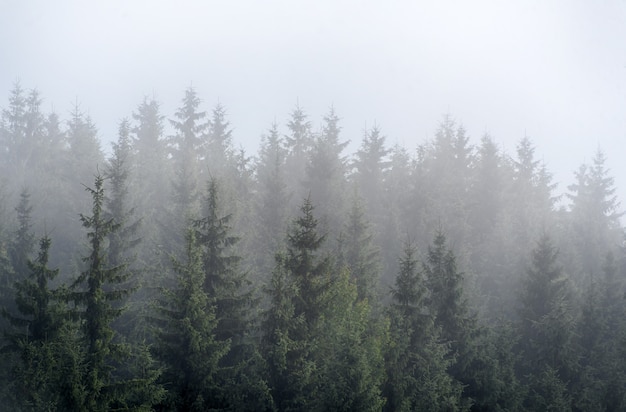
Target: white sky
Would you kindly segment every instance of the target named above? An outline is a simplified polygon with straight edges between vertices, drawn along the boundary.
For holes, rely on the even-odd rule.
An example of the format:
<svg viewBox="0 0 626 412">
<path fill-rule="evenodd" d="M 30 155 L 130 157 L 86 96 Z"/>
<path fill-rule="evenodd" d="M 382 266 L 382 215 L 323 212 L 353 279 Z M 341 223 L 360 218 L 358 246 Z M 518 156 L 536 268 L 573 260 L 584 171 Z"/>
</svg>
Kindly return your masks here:
<svg viewBox="0 0 626 412">
<path fill-rule="evenodd" d="M 96 123 L 107 151 L 121 118 L 129 116 L 146 95 L 158 97 L 164 114 L 170 118 L 190 83 L 196 88 L 208 111 L 219 101 L 227 107 L 236 142 L 253 154 L 257 150 L 260 137 L 275 119 L 283 125 L 298 100 L 316 127 L 332 103 L 342 118 L 344 140 L 352 140 L 351 150 L 358 147 L 364 126 L 379 123 L 390 144 L 398 142 L 411 150 L 433 134 L 443 114 L 448 112 L 464 125 L 475 143 L 487 131 L 512 155 L 518 139 L 527 134 L 560 183 L 558 191 L 563 192 L 577 166 L 590 159 L 598 146 L 605 150 L 622 199 L 626 199 L 626 164 L 622 161 L 626 139 L 626 1 L 397 1 L 345 1 L 339 0 L 291 1 L 138 1 L 0 0 L 0 98 L 0 107 L 5 107 L 12 84 L 19 77 L 24 88 L 38 88 L 45 99 L 44 110 L 54 109 L 65 119 L 77 99 Z"/>
</svg>

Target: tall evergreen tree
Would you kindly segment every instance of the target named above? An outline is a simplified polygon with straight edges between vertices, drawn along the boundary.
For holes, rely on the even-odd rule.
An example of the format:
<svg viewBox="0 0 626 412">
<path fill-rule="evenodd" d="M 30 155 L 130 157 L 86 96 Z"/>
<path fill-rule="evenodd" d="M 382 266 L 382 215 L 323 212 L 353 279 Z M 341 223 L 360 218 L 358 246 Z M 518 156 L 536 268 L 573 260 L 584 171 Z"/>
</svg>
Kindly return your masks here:
<svg viewBox="0 0 626 412">
<path fill-rule="evenodd" d="M 568 187 L 572 193 L 568 195 L 570 199 L 571 223 L 576 254 L 578 258 L 580 267 L 584 275 L 600 274 L 604 255 L 614 249 L 622 239 L 622 229 L 619 220 L 623 214 L 619 209 L 619 203 L 615 194 L 614 179 L 609 175 L 609 171 L 606 166 L 606 157 L 602 151 L 598 150 L 593 158 L 593 162 L 590 166 L 583 164 L 575 174 L 576 182 Z"/>
<path fill-rule="evenodd" d="M 537 390 L 536 384 L 544 384 L 542 379 L 559 380 L 562 384 L 554 383 L 558 388 L 570 379 L 576 367 L 572 332 L 574 327 L 568 282 L 557 262 L 557 251 L 548 235 L 543 234 L 533 252 L 531 264 L 527 271 L 526 278 L 520 297 L 519 327 L 520 341 L 524 356 L 524 361 L 522 367 L 523 375 L 531 376 L 531 392 Z M 530 403 L 537 404 L 543 401 L 530 399 Z"/>
<path fill-rule="evenodd" d="M 467 299 L 463 291 L 464 281 L 463 274 L 457 270 L 456 256 L 446 243 L 446 238 L 442 231 L 437 231 L 433 243 L 428 249 L 427 258 L 423 265 L 423 269 L 429 290 L 428 304 L 429 310 L 433 313 L 435 326 L 441 329 L 441 337 L 443 341 L 449 343 L 451 351 L 449 359 L 453 361 L 449 371 L 453 378 L 465 385 L 463 396 L 466 403 L 472 402 L 473 392 L 479 389 L 476 380 L 476 372 L 471 365 L 481 355 L 474 350 L 478 331 L 476 315 L 470 311 Z"/>
<path fill-rule="evenodd" d="M 325 117 L 321 132 L 314 139 L 306 167 L 303 183 L 311 198 L 315 200 L 320 218 L 320 222 L 325 230 L 336 237 L 341 226 L 340 222 L 345 206 L 345 201 L 344 197 L 345 189 L 346 161 L 341 153 L 349 142 L 340 142 L 339 136 L 341 129 L 339 125 L 340 120 L 332 106 L 330 110 Z"/>
<path fill-rule="evenodd" d="M 208 114 L 204 111 L 199 111 L 201 101 L 193 87 L 189 87 L 185 92 L 181 107 L 175 112 L 175 119 L 169 120 L 176 133 L 170 140 L 170 147 L 175 167 L 175 178 L 173 183 L 174 197 L 178 215 L 187 218 L 196 211 L 196 204 L 199 194 L 198 184 L 201 180 L 203 171 L 201 165 L 206 156 L 206 150 L 200 150 L 202 146 L 206 145 L 209 123 L 205 120 Z M 178 227 L 184 227 L 183 221 Z"/>
<path fill-rule="evenodd" d="M 167 390 L 167 397 L 158 407 L 162 410 L 201 411 L 210 410 L 213 402 L 221 396 L 218 380 L 219 361 L 229 351 L 229 342 L 219 341 L 214 337 L 218 321 L 216 317 L 214 302 L 204 290 L 205 275 L 203 270 L 202 251 L 195 238 L 195 230 L 189 229 L 186 234 L 186 242 L 185 263 L 172 258 L 173 265 L 177 276 L 175 289 L 164 289 L 155 318 L 158 340 L 154 348 L 156 357 L 164 364 L 164 371 L 161 379 Z"/>
<path fill-rule="evenodd" d="M 268 279 L 274 263 L 273 258 L 275 252 L 280 249 L 285 237 L 284 229 L 286 225 L 289 200 L 289 195 L 286 182 L 286 172 L 285 167 L 286 151 L 276 123 L 273 123 L 267 134 L 262 136 L 262 141 L 256 166 L 257 191 L 254 207 L 256 226 L 254 230 L 255 240 L 254 253 L 256 257 L 256 264 L 257 270 Z"/>
<path fill-rule="evenodd" d="M 361 200 L 355 192 L 350 210 L 345 223 L 342 235 L 340 239 L 340 244 L 341 258 L 348 271 L 356 281 L 358 295 L 359 299 L 367 299 L 374 305 L 378 298 L 379 284 L 380 264 L 379 249 L 375 245 L 373 241 L 373 235 L 369 223 L 366 219 Z"/>
<path fill-rule="evenodd" d="M 313 143 L 311 124 L 305 111 L 298 103 L 290 115 L 290 119 L 287 124 L 290 133 L 285 136 L 285 145 L 287 152 L 285 161 L 286 169 L 286 183 L 289 191 L 295 195 L 293 199 L 299 199 L 307 196 L 308 191 L 303 188 L 302 183 L 305 176 L 307 160 Z M 291 205 L 294 211 L 298 205 Z"/>
<path fill-rule="evenodd" d="M 16 356 L 5 364 L 10 367 L 10 389 L 14 403 L 12 407 L 21 410 L 43 410 L 74 409 L 86 395 L 80 384 L 82 368 L 79 366 L 82 352 L 76 333 L 77 329 L 74 323 L 70 322 L 64 299 L 65 288 L 52 289 L 51 284 L 58 275 L 59 269 L 51 269 L 48 264 L 51 239 L 45 235 L 39 242 L 39 252 L 36 259 L 27 261 L 29 275 L 15 284 L 15 294 L 16 310 L 12 312 L 5 309 L 3 313 L 8 319 L 13 327 L 7 332 L 8 345 L 3 352 L 6 360 L 7 352 Z"/>
<path fill-rule="evenodd" d="M 250 335 L 252 324 L 251 314 L 253 310 L 252 290 L 246 273 L 239 268 L 241 257 L 232 252 L 239 238 L 232 235 L 230 226 L 231 214 L 222 215 L 218 181 L 213 177 L 208 184 L 208 192 L 203 205 L 202 217 L 193 221 L 196 239 L 201 252 L 202 268 L 204 275 L 202 288 L 215 310 L 216 324 L 213 332 L 216 342 L 230 345 L 229 349 L 219 361 L 220 373 L 218 377 L 222 391 L 221 398 L 214 400 L 214 407 L 233 408 L 237 410 L 254 410 L 255 406 L 267 401 L 267 388 L 260 375 L 257 350 L 256 346 Z M 245 386 L 233 384 L 243 379 L 249 383 Z"/>
<path fill-rule="evenodd" d="M 86 396 L 81 410 L 99 411 L 126 405 L 136 386 L 115 377 L 114 361 L 121 361 L 129 357 L 127 349 L 123 344 L 115 340 L 115 334 L 111 323 L 120 316 L 122 310 L 117 303 L 131 292 L 124 286 L 131 274 L 122 265 L 110 266 L 108 262 L 107 239 L 111 234 L 120 229 L 121 225 L 105 215 L 104 208 L 105 199 L 104 178 L 98 174 L 95 179 L 94 188 L 86 187 L 93 200 L 91 215 L 80 215 L 84 228 L 88 230 L 89 249 L 88 255 L 83 258 L 86 268 L 73 283 L 69 298 L 75 304 L 78 315 L 82 323 L 85 352 L 85 360 L 86 370 L 82 382 L 85 388 Z"/>
<path fill-rule="evenodd" d="M 419 262 L 416 257 L 416 249 L 411 243 L 407 242 L 402 256 L 399 260 L 399 270 L 392 293 L 393 301 L 389 308 L 390 328 L 390 344 L 386 354 L 387 381 L 384 388 L 384 394 L 387 399 L 385 410 L 394 411 L 448 411 L 461 409 L 461 385 L 446 372 L 454 360 L 449 357 L 449 345 L 441 341 L 440 328 L 435 327 L 433 315 L 428 310 L 426 303 L 427 287 L 419 269 Z"/>
<path fill-rule="evenodd" d="M 17 214 L 17 219 L 18 227 L 14 234 L 14 239 L 10 246 L 10 255 L 13 268 L 19 279 L 25 278 L 29 269 L 28 262 L 34 250 L 35 242 L 34 234 L 32 232 L 32 206 L 30 202 L 30 193 L 24 188 L 20 194 L 20 200 L 15 210 Z"/>
</svg>

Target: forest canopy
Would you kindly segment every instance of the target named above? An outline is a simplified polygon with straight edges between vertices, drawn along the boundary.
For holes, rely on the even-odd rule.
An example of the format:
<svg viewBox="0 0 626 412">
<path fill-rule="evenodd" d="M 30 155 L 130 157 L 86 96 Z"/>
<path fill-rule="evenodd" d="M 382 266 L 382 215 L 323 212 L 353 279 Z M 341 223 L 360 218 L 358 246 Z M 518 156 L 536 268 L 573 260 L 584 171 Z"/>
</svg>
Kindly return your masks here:
<svg viewBox="0 0 626 412">
<path fill-rule="evenodd" d="M 513 153 L 503 152 L 495 135 L 476 138 L 449 114 L 444 114 L 431 137 L 410 147 L 390 143 L 381 124 L 366 128 L 352 153 L 342 132 L 341 108 L 330 107 L 321 119 L 314 119 L 297 103 L 281 122 L 270 119 L 254 154 L 239 147 L 224 105 L 208 108 L 192 86 L 183 91 L 175 113 L 162 113 L 159 101 L 145 97 L 118 125 L 118 133 L 110 148 L 104 148 L 95 123 L 77 104 L 67 118 L 43 110 L 41 93 L 15 82 L 0 115 L 0 269 L 1 341 L 0 402 L 15 411 L 200 410 L 554 411 L 626 410 L 626 253 L 622 212 L 605 152 L 599 149 L 572 174 L 572 184 L 559 196 L 551 171 L 529 136 L 521 136 Z"/>
</svg>

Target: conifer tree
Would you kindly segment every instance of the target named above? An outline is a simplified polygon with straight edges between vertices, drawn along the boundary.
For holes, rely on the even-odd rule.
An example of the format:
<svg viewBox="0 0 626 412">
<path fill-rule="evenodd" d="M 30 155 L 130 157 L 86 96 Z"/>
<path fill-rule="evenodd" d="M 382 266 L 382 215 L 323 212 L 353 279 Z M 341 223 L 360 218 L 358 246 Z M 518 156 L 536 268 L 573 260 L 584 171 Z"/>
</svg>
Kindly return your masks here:
<svg viewBox="0 0 626 412">
<path fill-rule="evenodd" d="M 318 222 L 314 216 L 311 201 L 307 197 L 301 207 L 301 215 L 293 221 L 287 235 L 287 250 L 284 256 L 279 253 L 268 293 L 271 299 L 270 306 L 265 315 L 264 330 L 264 352 L 268 360 L 273 399 L 279 410 L 309 409 L 319 396 L 319 353 L 315 352 L 314 340 L 319 332 L 320 320 L 327 310 L 328 293 L 331 283 L 329 258 L 317 256 L 325 237 L 317 233 Z"/>
<path fill-rule="evenodd" d="M 287 153 L 285 161 L 286 169 L 286 182 L 288 191 L 295 195 L 293 200 L 302 198 L 307 195 L 307 191 L 302 185 L 305 176 L 307 160 L 313 143 L 311 124 L 305 111 L 298 103 L 290 115 L 290 119 L 287 124 L 289 130 L 289 134 L 285 136 L 285 146 Z M 298 205 L 292 205 L 294 210 Z"/>
<path fill-rule="evenodd" d="M 10 386 L 15 409 L 23 410 L 42 410 L 71 409 L 86 394 L 77 382 L 81 381 L 80 368 L 74 367 L 74 362 L 80 358 L 81 352 L 80 346 L 75 334 L 76 328 L 75 324 L 70 322 L 64 300 L 64 288 L 51 289 L 50 285 L 58 275 L 59 270 L 49 268 L 48 263 L 51 240 L 45 235 L 39 242 L 39 252 L 36 260 L 27 260 L 29 271 L 26 277 L 15 284 L 15 294 L 16 311 L 3 310 L 12 327 L 6 332 L 8 339 L 8 344 L 3 351 L 6 364 L 9 368 Z M 71 387 L 74 393 L 62 396 L 63 391 Z M 64 342 L 72 342 L 74 347 L 65 345 Z M 15 357 L 7 357 L 7 353 Z"/>
<path fill-rule="evenodd" d="M 334 107 L 332 107 L 325 117 L 321 132 L 313 139 L 312 146 L 306 167 L 303 182 L 305 189 L 309 191 L 309 196 L 316 201 L 320 222 L 325 231 L 337 237 L 340 226 L 340 218 L 344 211 L 345 203 L 344 195 L 345 191 L 346 160 L 341 154 L 349 142 L 340 142 L 340 135 L 341 128 L 339 124 L 340 119 L 335 112 Z"/>
<path fill-rule="evenodd" d="M 569 287 L 567 278 L 563 275 L 561 267 L 557 263 L 557 251 L 548 235 L 543 234 L 533 252 L 531 264 L 527 271 L 526 278 L 520 297 L 520 322 L 519 326 L 520 342 L 524 356 L 523 375 L 531 376 L 531 392 L 538 390 L 535 385 L 544 384 L 543 380 L 547 379 L 558 388 L 572 378 L 576 365 L 572 336 L 574 324 L 571 308 Z M 558 379 L 562 384 L 555 383 Z"/>
<path fill-rule="evenodd" d="M 274 253 L 280 249 L 285 237 L 284 231 L 287 221 L 287 215 L 289 200 L 289 195 L 286 182 L 286 172 L 285 167 L 286 151 L 276 123 L 273 123 L 267 134 L 262 136 L 262 141 L 256 166 L 256 196 L 254 207 L 256 227 L 254 229 L 254 252 L 257 270 L 268 279 L 274 264 Z"/>
<path fill-rule="evenodd" d="M 267 392 L 255 363 L 258 357 L 255 345 L 250 336 L 252 321 L 250 314 L 253 310 L 252 290 L 246 273 L 239 268 L 241 257 L 232 252 L 239 238 L 232 235 L 230 226 L 231 214 L 222 215 L 219 193 L 219 184 L 213 177 L 208 183 L 208 192 L 203 205 L 202 217 L 193 221 L 194 234 L 201 252 L 202 269 L 204 276 L 202 288 L 214 308 L 216 321 L 213 338 L 219 343 L 228 344 L 229 349 L 219 361 L 220 372 L 218 376 L 223 392 L 221 400 L 215 399 L 215 406 L 230 407 L 239 410 L 253 410 L 255 403 L 250 404 L 250 399 L 261 404 Z M 248 380 L 248 387 L 232 384 L 239 380 L 243 377 Z"/>
<path fill-rule="evenodd" d="M 30 202 L 30 193 L 24 188 L 20 194 L 20 200 L 15 210 L 17 214 L 17 219 L 18 227 L 14 234 L 14 239 L 11 244 L 10 249 L 10 256 L 13 268 L 19 279 L 25 278 L 29 269 L 28 262 L 34 250 L 35 242 L 34 235 L 32 232 L 32 206 Z"/>
<path fill-rule="evenodd" d="M 82 380 L 86 393 L 83 406 L 84 410 L 97 411 L 126 405 L 137 385 L 144 386 L 146 381 L 130 383 L 116 377 L 113 365 L 115 361 L 121 362 L 129 357 L 127 347 L 115 339 L 115 333 L 111 324 L 119 317 L 123 310 L 117 303 L 131 292 L 125 285 L 131 273 L 124 270 L 124 265 L 112 266 L 108 263 L 107 238 L 122 226 L 106 215 L 104 209 L 105 196 L 104 187 L 104 178 L 97 174 L 93 188 L 87 187 L 93 201 L 91 215 L 80 214 L 83 227 L 88 230 L 87 235 L 89 243 L 88 255 L 83 258 L 86 267 L 73 283 L 69 298 L 75 305 L 77 314 L 81 321 L 82 326 L 85 352 L 85 373 Z M 146 399 L 139 399 L 139 403 L 145 403 Z"/>
<path fill-rule="evenodd" d="M 109 233 L 107 237 L 108 242 L 107 255 L 108 264 L 112 267 L 121 267 L 123 271 L 131 272 L 133 274 L 128 276 L 128 283 L 123 286 L 134 291 L 138 287 L 141 280 L 139 269 L 136 264 L 136 250 L 141 241 L 138 233 L 140 228 L 141 220 L 135 217 L 135 208 L 132 203 L 129 191 L 131 175 L 134 171 L 132 167 L 132 149 L 130 137 L 130 123 L 126 118 L 120 122 L 117 142 L 112 144 L 113 152 L 106 166 L 105 174 L 108 184 L 108 194 L 105 198 L 105 215 L 119 225 L 118 229 Z M 116 329 L 125 324 L 124 331 L 139 334 L 138 327 L 138 316 L 140 311 L 136 304 L 138 296 L 134 296 L 132 311 L 125 311 L 116 322 Z M 120 299 L 118 306 L 127 303 L 125 299 Z"/>
<path fill-rule="evenodd" d="M 366 219 L 361 200 L 356 192 L 340 239 L 340 250 L 341 258 L 348 271 L 356 281 L 358 295 L 359 299 L 368 299 L 371 305 L 375 305 L 378 298 L 378 285 L 380 268 L 379 249 L 373 244 L 373 235 L 369 223 Z"/>
<path fill-rule="evenodd" d="M 202 251 L 195 238 L 195 230 L 188 229 L 186 235 L 185 261 L 181 262 L 173 258 L 172 262 L 177 277 L 175 289 L 164 289 L 154 321 L 158 329 L 157 334 L 158 340 L 154 348 L 155 356 L 165 365 L 161 379 L 167 390 L 167 397 L 158 407 L 163 410 L 203 411 L 212 408 L 214 400 L 222 398 L 221 389 L 218 384 L 219 362 L 229 349 L 229 341 L 218 341 L 214 335 L 218 322 L 216 316 L 214 300 L 210 298 L 204 290 L 205 275 L 203 270 Z"/>
<path fill-rule="evenodd" d="M 393 301 L 389 308 L 390 328 L 390 344 L 386 354 L 387 381 L 384 388 L 384 394 L 387 399 L 385 410 L 392 411 L 452 411 L 461 409 L 461 385 L 446 372 L 454 360 L 449 355 L 449 344 L 441 341 L 440 329 L 434 325 L 434 318 L 426 306 L 426 286 L 419 270 L 415 247 L 407 241 L 402 256 L 399 260 L 399 270 L 392 293 Z"/>
<path fill-rule="evenodd" d="M 177 214 L 185 219 L 195 212 L 199 193 L 198 187 L 202 172 L 201 164 L 206 157 L 206 151 L 199 150 L 206 142 L 209 123 L 205 120 L 207 115 L 206 111 L 199 111 L 201 101 L 194 88 L 189 87 L 185 92 L 181 107 L 175 112 L 175 119 L 169 120 L 176 133 L 170 140 L 170 146 L 175 168 L 175 178 L 173 183 L 175 204 L 177 209 Z M 185 227 L 182 221 L 180 227 Z"/>
<path fill-rule="evenodd" d="M 476 351 L 475 343 L 479 332 L 476 315 L 471 312 L 463 288 L 464 279 L 462 273 L 457 270 L 456 256 L 446 243 L 446 238 L 442 231 L 437 231 L 432 246 L 429 246 L 426 260 L 423 264 L 423 269 L 430 294 L 428 298 L 428 309 L 433 313 L 435 326 L 441 329 L 441 339 L 450 345 L 451 352 L 448 358 L 453 360 L 449 371 L 452 377 L 465 386 L 463 396 L 465 403 L 471 403 L 473 393 L 480 390 L 480 382 L 477 382 L 477 371 L 472 364 L 480 359 L 482 354 Z"/>
</svg>

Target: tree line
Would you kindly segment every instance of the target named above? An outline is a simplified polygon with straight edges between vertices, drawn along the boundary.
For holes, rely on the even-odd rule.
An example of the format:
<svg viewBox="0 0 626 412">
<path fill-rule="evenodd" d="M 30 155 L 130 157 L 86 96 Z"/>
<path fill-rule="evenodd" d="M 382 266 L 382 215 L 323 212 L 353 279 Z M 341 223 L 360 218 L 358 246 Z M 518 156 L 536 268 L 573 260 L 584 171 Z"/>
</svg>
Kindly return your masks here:
<svg viewBox="0 0 626 412">
<path fill-rule="evenodd" d="M 390 144 L 379 125 L 364 130 L 357 152 L 347 155 L 339 114 L 331 107 L 316 129 L 301 105 L 296 105 L 284 125 L 270 124 L 254 156 L 236 147 L 225 107 L 219 104 L 207 112 L 193 87 L 186 90 L 177 111 L 167 119 L 156 100 L 145 98 L 128 119 L 120 120 L 117 138 L 108 153 L 103 152 L 95 124 L 76 105 L 67 120 L 41 110 L 42 99 L 37 89 L 26 90 L 16 81 L 0 119 L 0 297 L 2 403 L 17 411 L 194 410 L 281 411 L 297 410 L 394 411 L 554 411 L 626 410 L 625 254 L 622 215 L 604 153 L 600 149 L 574 173 L 574 182 L 561 197 L 547 165 L 539 160 L 530 137 L 521 137 L 513 155 L 505 153 L 490 135 L 472 143 L 467 131 L 449 115 L 444 115 L 433 136 L 412 149 Z"/>
</svg>

